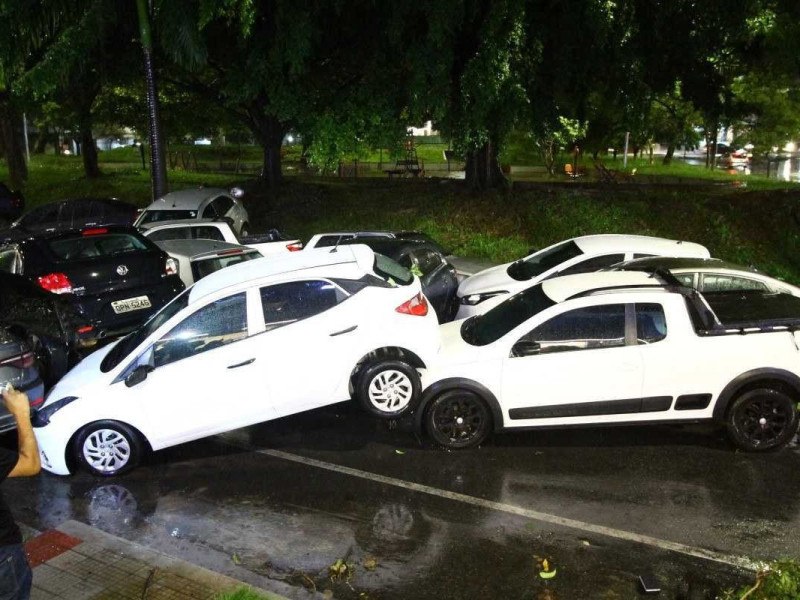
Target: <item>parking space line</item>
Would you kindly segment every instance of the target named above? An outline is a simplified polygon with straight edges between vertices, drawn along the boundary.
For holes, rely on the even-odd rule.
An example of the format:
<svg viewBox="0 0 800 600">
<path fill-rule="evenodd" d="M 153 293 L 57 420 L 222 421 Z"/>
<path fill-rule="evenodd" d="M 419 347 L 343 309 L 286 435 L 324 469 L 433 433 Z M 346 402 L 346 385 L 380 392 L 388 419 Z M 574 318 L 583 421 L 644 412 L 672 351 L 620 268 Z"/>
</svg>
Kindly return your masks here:
<svg viewBox="0 0 800 600">
<path fill-rule="evenodd" d="M 273 449 L 261 449 L 248 446 L 247 448 L 259 454 L 302 464 L 387 485 L 468 504 L 473 506 L 520 516 L 533 520 L 630 542 L 647 545 L 655 548 L 754 571 L 763 565 L 746 557 L 732 555 L 614 528 L 594 524 L 499 502 L 441 489 L 426 485 L 374 473 Z"/>
</svg>

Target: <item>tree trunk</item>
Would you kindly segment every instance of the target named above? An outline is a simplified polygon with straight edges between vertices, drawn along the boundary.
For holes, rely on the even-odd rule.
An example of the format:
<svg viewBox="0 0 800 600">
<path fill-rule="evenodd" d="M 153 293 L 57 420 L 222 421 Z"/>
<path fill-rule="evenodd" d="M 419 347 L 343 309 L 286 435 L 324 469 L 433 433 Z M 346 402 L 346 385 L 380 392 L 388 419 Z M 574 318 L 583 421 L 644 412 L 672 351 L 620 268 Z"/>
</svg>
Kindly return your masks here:
<svg viewBox="0 0 800 600">
<path fill-rule="evenodd" d="M 21 114 L 13 106 L 7 98 L 0 98 L 0 133 L 3 139 L 2 145 L 9 173 L 11 188 L 18 189 L 22 187 L 28 176 L 27 165 L 25 161 Z"/>
<path fill-rule="evenodd" d="M 465 176 L 466 181 L 469 186 L 477 190 L 484 190 L 508 185 L 508 180 L 502 172 L 498 159 L 498 151 L 496 145 L 489 141 L 479 148 L 468 152 L 466 157 Z"/>
<path fill-rule="evenodd" d="M 672 161 L 675 149 L 675 144 L 671 142 L 668 146 L 667 151 L 662 161 L 662 165 L 670 165 Z"/>
<path fill-rule="evenodd" d="M 96 145 L 92 133 L 92 129 L 91 118 L 85 116 L 81 121 L 80 130 L 81 128 L 81 152 L 83 159 L 83 163 L 85 175 L 88 179 L 94 179 L 100 177 L 100 172 L 98 162 L 98 157 Z"/>
<path fill-rule="evenodd" d="M 274 189 L 278 187 L 282 180 L 282 169 L 281 148 L 283 139 L 288 127 L 272 115 L 262 115 L 260 106 L 248 111 L 250 119 L 249 125 L 256 136 L 263 150 L 261 178 L 269 188 Z"/>
<path fill-rule="evenodd" d="M 52 138 L 52 134 L 49 128 L 41 128 L 35 143 L 33 152 L 36 154 L 44 154 L 46 149 L 47 142 Z"/>
</svg>

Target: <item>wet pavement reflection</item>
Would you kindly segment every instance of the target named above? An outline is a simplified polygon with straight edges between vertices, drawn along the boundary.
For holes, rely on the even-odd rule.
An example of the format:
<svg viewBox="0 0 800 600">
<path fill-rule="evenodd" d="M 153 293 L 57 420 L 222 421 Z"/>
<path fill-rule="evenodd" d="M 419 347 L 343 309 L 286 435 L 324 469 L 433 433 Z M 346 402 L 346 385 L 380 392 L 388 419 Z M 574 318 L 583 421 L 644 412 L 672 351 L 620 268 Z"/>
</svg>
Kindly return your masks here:
<svg viewBox="0 0 800 600">
<path fill-rule="evenodd" d="M 734 567 L 476 505 L 285 460 L 253 451 L 257 448 L 274 449 L 407 482 L 724 553 L 760 559 L 800 555 L 800 542 L 795 534 L 800 524 L 800 454 L 797 446 L 768 456 L 736 453 L 721 434 L 708 426 L 625 428 L 502 434 L 480 449 L 449 453 L 423 444 L 411 434 L 368 419 L 348 405 L 339 405 L 156 453 L 150 463 L 120 478 L 96 479 L 83 474 L 65 478 L 48 475 L 5 482 L 4 492 L 18 520 L 43 530 L 70 518 L 260 586 L 280 585 L 278 592 L 304 599 L 329 590 L 335 598 L 636 598 L 639 574 L 651 572 L 662 582 L 665 598 L 704 598 L 749 576 Z M 544 557 L 557 573 L 551 580 L 539 576 Z"/>
</svg>

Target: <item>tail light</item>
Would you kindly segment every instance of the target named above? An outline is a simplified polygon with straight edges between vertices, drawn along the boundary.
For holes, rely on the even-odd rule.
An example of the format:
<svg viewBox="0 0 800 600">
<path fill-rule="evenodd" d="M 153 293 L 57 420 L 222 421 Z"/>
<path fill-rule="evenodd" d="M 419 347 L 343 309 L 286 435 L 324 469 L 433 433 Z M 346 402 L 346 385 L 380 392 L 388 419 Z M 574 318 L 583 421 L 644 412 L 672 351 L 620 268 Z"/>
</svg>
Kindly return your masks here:
<svg viewBox="0 0 800 600">
<path fill-rule="evenodd" d="M 428 302 L 425 296 L 421 292 L 416 295 L 396 308 L 396 312 L 417 316 L 426 316 L 428 313 Z"/>
<path fill-rule="evenodd" d="M 76 328 L 76 332 L 80 335 L 90 333 L 95 328 L 91 325 L 87 325 Z"/>
<path fill-rule="evenodd" d="M 179 268 L 178 263 L 173 257 L 168 257 L 165 262 L 165 268 L 164 275 L 177 275 L 179 272 Z"/>
<path fill-rule="evenodd" d="M 26 369 L 32 367 L 35 361 L 34 352 L 24 352 L 24 353 L 11 357 L 0 362 L 0 366 L 8 366 L 20 369 Z"/>
<path fill-rule="evenodd" d="M 38 277 L 38 282 L 41 287 L 47 291 L 58 294 L 71 293 L 72 291 L 72 285 L 70 280 L 66 274 L 62 273 L 52 273 Z"/>
<path fill-rule="evenodd" d="M 295 242 L 286 245 L 287 251 L 292 252 L 299 251 L 303 249 L 303 243 L 301 242 Z"/>
<path fill-rule="evenodd" d="M 83 230 L 82 233 L 83 236 L 88 236 L 99 235 L 108 233 L 108 229 L 101 227 L 99 228 L 91 228 Z"/>
</svg>

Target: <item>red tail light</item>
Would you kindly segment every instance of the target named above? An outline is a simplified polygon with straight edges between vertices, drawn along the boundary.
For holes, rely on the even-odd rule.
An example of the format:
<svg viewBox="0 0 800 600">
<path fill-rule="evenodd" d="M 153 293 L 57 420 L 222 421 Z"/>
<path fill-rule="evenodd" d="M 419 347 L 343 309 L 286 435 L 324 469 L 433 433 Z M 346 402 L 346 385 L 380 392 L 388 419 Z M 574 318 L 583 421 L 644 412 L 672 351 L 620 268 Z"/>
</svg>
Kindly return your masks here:
<svg viewBox="0 0 800 600">
<path fill-rule="evenodd" d="M 11 357 L 0 362 L 0 366 L 8 366 L 23 369 L 31 368 L 34 364 L 34 354 L 31 352 L 24 352 L 24 353 Z"/>
<path fill-rule="evenodd" d="M 104 234 L 108 232 L 108 228 L 90 228 L 82 231 L 82 236 L 88 236 Z"/>
<path fill-rule="evenodd" d="M 303 245 L 302 242 L 294 242 L 296 243 L 291 243 L 286 245 L 287 251 L 292 252 L 299 251 L 303 249 Z"/>
<path fill-rule="evenodd" d="M 77 328 L 76 331 L 79 334 L 83 334 L 91 332 L 94 328 L 92 325 L 86 325 Z"/>
<path fill-rule="evenodd" d="M 420 292 L 409 300 L 397 307 L 396 311 L 400 313 L 416 316 L 426 316 L 428 313 L 428 302 L 425 296 Z"/>
<path fill-rule="evenodd" d="M 57 294 L 72 293 L 72 284 L 66 274 L 62 273 L 52 273 L 50 274 L 38 277 L 38 282 L 41 287 L 46 290 Z"/>
</svg>

